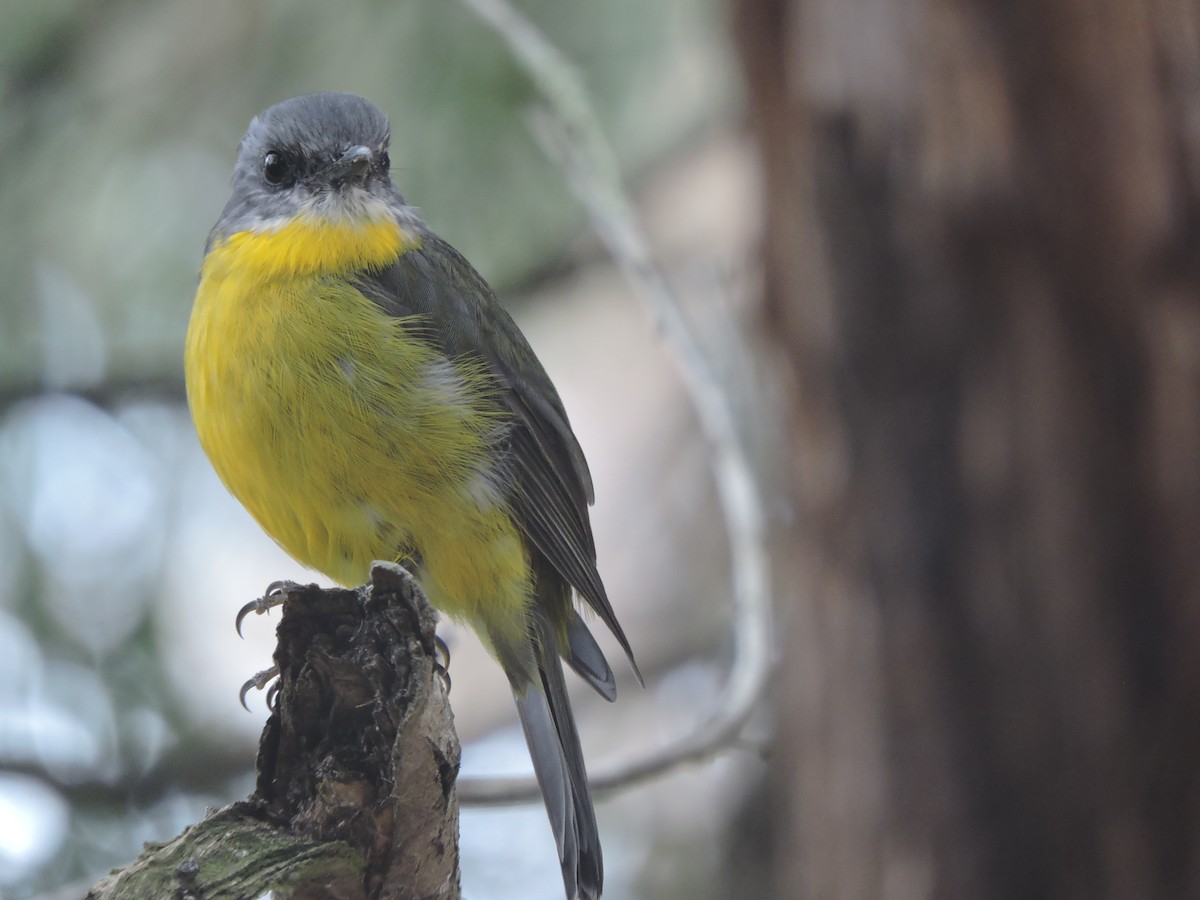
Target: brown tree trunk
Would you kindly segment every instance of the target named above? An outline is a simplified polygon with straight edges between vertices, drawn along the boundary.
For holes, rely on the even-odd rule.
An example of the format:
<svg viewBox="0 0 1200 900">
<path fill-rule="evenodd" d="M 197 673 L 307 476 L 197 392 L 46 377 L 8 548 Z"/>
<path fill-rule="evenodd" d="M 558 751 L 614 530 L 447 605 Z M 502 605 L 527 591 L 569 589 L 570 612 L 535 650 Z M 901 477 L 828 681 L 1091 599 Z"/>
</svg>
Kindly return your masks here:
<svg viewBox="0 0 1200 900">
<path fill-rule="evenodd" d="M 791 484 L 801 525 L 786 561 L 796 592 L 784 600 L 788 657 L 779 681 L 780 742 L 772 772 L 780 795 L 775 861 L 777 896 L 792 898 L 1172 898 L 1200 896 L 1200 83 L 1200 8 L 1178 0 L 899 0 L 734 0 L 735 21 L 764 168 L 767 203 L 764 320 L 789 379 Z"/>
</svg>

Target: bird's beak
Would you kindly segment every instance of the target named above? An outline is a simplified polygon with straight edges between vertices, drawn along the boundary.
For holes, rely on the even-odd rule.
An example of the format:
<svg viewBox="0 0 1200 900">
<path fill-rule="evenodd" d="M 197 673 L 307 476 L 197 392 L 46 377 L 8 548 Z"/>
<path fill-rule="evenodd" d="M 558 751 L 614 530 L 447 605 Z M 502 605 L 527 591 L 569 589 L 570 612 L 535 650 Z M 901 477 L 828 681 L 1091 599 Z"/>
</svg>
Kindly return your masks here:
<svg viewBox="0 0 1200 900">
<path fill-rule="evenodd" d="M 352 182 L 365 183 L 374 161 L 374 155 L 370 148 L 359 145 L 351 148 L 326 168 L 322 174 L 323 179 L 336 186 Z"/>
</svg>

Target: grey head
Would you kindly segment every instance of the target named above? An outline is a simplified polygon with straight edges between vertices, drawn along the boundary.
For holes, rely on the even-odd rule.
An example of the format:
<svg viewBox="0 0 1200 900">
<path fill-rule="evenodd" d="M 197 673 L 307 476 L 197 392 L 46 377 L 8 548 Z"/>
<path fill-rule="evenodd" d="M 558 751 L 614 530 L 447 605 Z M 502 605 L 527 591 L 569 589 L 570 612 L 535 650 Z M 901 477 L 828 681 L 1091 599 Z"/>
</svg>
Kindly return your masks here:
<svg viewBox="0 0 1200 900">
<path fill-rule="evenodd" d="M 388 149 L 391 133 L 386 116 L 375 106 L 359 96 L 342 93 L 317 93 L 299 96 L 274 105 L 254 118 L 241 142 L 232 180 L 232 194 L 209 239 L 248 230 L 264 230 L 300 214 L 345 220 L 391 212 L 403 218 L 406 207 L 390 181 Z"/>
</svg>

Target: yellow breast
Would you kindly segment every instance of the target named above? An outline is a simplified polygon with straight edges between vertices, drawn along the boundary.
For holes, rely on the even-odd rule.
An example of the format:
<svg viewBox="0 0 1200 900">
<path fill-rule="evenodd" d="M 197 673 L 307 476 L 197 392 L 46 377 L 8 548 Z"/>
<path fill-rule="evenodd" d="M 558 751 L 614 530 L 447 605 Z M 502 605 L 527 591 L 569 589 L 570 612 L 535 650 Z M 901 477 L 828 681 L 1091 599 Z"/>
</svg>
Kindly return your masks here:
<svg viewBox="0 0 1200 900">
<path fill-rule="evenodd" d="M 185 360 L 188 394 L 199 438 L 221 479 L 264 528 L 293 557 L 344 584 L 363 582 L 374 559 L 420 560 L 419 577 L 432 602 L 453 616 L 474 620 L 498 618 L 527 603 L 530 585 L 525 549 L 507 511 L 501 474 L 492 450 L 508 419 L 483 364 L 451 360 L 418 334 L 416 318 L 394 318 L 360 293 L 347 277 L 352 271 L 381 266 L 415 247 L 411 238 L 391 221 L 356 229 L 303 220 L 271 231 L 239 233 L 215 244 L 206 258 L 188 332 Z"/>
</svg>

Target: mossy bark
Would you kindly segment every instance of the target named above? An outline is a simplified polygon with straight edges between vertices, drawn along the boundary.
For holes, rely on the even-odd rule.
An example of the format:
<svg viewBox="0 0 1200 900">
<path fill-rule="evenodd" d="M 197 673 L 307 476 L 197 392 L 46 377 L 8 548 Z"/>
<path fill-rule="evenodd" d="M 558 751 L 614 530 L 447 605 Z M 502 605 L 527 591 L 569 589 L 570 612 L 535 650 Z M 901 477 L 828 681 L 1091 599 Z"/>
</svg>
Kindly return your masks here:
<svg viewBox="0 0 1200 900">
<path fill-rule="evenodd" d="M 355 591 L 297 587 L 289 591 L 278 630 L 278 683 L 272 687 L 274 707 L 259 744 L 257 788 L 251 797 L 213 813 L 169 843 L 149 847 L 136 862 L 100 881 L 88 894 L 89 900 L 156 897 L 205 898 L 272 896 L 296 900 L 372 898 L 453 900 L 460 897 L 456 780 L 460 756 L 445 686 L 435 663 L 434 626 L 437 618 L 409 575 L 396 566 L 377 564 L 370 583 Z"/>
</svg>

